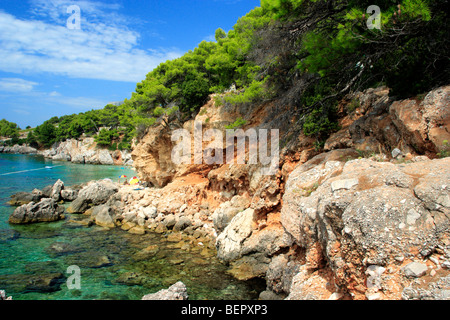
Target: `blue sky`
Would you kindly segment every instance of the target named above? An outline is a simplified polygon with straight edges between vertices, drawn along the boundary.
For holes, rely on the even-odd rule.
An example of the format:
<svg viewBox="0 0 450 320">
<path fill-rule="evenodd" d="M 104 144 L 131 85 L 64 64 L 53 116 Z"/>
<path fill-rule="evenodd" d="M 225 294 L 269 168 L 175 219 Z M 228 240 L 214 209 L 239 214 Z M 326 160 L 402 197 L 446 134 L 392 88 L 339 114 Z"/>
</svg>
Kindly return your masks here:
<svg viewBox="0 0 450 320">
<path fill-rule="evenodd" d="M 189 50 L 193 49 L 203 40 L 214 41 L 214 32 L 219 27 L 227 31 L 231 29 L 238 19 L 260 4 L 260 0 L 114 0 L 110 1 L 102 0 L 0 0 L 0 117 L 16 123 L 22 128 L 38 125 L 52 117 L 82 112 L 103 107 L 110 102 L 120 101 L 130 97 L 137 83 L 145 78 L 146 74 L 162 62 L 179 57 Z M 71 29 L 66 26 L 71 14 L 66 11 L 71 4 L 80 7 L 81 29 Z"/>
</svg>

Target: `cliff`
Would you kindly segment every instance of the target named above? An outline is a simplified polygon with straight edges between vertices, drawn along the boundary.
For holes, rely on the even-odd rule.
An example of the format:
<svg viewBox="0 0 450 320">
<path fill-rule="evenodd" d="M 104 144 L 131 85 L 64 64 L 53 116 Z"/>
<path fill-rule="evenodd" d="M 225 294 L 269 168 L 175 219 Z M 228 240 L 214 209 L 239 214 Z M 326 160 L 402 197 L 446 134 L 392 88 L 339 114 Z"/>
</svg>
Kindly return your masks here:
<svg viewBox="0 0 450 320">
<path fill-rule="evenodd" d="M 304 136 L 296 126 L 298 115 L 274 102 L 253 106 L 217 106 L 212 98 L 200 111 L 195 119 L 184 123 L 183 127 L 193 138 L 195 131 L 194 122 L 202 123 L 201 134 L 213 129 L 226 135 L 225 127 L 242 116 L 246 121 L 243 129 L 279 129 L 280 143 L 280 160 L 274 175 L 261 174 L 262 164 L 174 164 L 170 158 L 176 145 L 170 136 L 176 128 L 151 127 L 132 153 L 134 164 L 142 179 L 154 185 L 138 206 L 150 206 L 156 209 L 155 216 L 146 224 L 155 229 L 160 222 L 172 227 L 180 221 L 190 221 L 215 240 L 218 257 L 230 266 L 230 272 L 239 279 L 266 278 L 267 289 L 260 298 L 286 297 L 292 299 L 386 299 L 447 298 L 450 287 L 450 174 L 450 158 L 437 159 L 447 154 L 450 137 L 450 85 L 429 92 L 423 99 L 392 100 L 387 88 L 370 89 L 347 97 L 340 105 L 340 130 L 329 137 L 320 151 L 312 138 Z M 223 148 L 223 156 L 228 145 L 202 140 L 202 150 Z M 246 150 L 247 161 L 251 144 Z M 191 140 L 191 151 L 196 148 Z"/>
</svg>

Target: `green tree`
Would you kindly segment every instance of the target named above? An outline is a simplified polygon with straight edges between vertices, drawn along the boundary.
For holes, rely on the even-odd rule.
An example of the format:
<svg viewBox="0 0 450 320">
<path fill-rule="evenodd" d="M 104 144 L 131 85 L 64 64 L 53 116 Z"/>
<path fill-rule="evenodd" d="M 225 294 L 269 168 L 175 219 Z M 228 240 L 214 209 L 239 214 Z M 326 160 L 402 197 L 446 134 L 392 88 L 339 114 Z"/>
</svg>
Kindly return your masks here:
<svg viewBox="0 0 450 320">
<path fill-rule="evenodd" d="M 105 147 L 107 146 L 111 146 L 114 142 L 119 136 L 119 135 L 116 129 L 110 130 L 102 129 L 95 138 L 95 140 L 99 146 Z"/>
<path fill-rule="evenodd" d="M 38 142 L 36 137 L 33 132 L 34 131 L 29 131 L 26 139 L 26 143 L 32 147 L 34 148 L 38 148 Z"/>
<path fill-rule="evenodd" d="M 47 121 L 42 124 L 42 125 L 37 127 L 35 130 L 36 138 L 39 143 L 46 147 L 51 147 L 56 141 L 56 132 L 55 127 L 51 122 Z"/>
<path fill-rule="evenodd" d="M 1 119 L 3 120 L 0 120 L 0 136 L 1 136 L 9 138 L 18 138 L 20 129 L 17 125 L 16 123 L 10 122 L 5 119 Z"/>
<path fill-rule="evenodd" d="M 225 31 L 223 29 L 219 28 L 215 31 L 215 40 L 218 41 L 221 39 L 225 38 L 227 36 Z"/>
</svg>

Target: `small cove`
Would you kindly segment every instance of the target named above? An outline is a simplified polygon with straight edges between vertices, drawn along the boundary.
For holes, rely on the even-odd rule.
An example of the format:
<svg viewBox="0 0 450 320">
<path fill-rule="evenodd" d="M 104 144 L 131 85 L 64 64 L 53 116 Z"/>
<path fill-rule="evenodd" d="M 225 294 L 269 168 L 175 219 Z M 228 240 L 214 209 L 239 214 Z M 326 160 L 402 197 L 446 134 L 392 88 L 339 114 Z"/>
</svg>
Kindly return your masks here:
<svg viewBox="0 0 450 320">
<path fill-rule="evenodd" d="M 178 281 L 183 281 L 187 286 L 190 300 L 223 299 L 245 300 L 257 298 L 264 285 L 260 281 L 248 282 L 238 281 L 226 273 L 227 268 L 215 257 L 214 250 L 207 250 L 201 246 L 187 246 L 170 240 L 164 235 L 153 233 L 142 235 L 135 235 L 119 229 L 107 230 L 98 226 L 87 227 L 73 221 L 83 219 L 79 216 L 66 214 L 66 219 L 58 222 L 20 226 L 12 226 L 7 223 L 8 215 L 15 209 L 5 204 L 10 195 L 20 191 L 30 191 L 36 188 L 42 188 L 61 179 L 67 186 L 105 178 L 117 179 L 122 173 L 131 177 L 135 173 L 127 168 L 108 166 L 80 165 L 62 162 L 53 162 L 37 156 L 9 155 L 0 155 L 0 163 L 1 173 L 25 171 L 20 173 L 3 176 L 0 182 L 0 287 L 16 300 L 89 300 L 93 299 L 132 300 L 141 299 L 143 295 L 168 287 Z M 81 272 L 81 289 L 68 290 L 66 283 L 68 277 L 67 268 L 72 265 L 77 265 Z M 52 166 L 54 169 L 38 170 L 46 166 Z"/>
</svg>

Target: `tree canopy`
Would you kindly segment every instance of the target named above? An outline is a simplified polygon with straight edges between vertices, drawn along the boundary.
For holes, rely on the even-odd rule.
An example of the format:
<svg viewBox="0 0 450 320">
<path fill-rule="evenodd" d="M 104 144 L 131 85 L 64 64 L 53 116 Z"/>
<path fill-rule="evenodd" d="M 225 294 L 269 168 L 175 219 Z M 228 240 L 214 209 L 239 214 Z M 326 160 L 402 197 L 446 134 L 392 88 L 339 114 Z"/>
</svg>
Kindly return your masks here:
<svg viewBox="0 0 450 320">
<path fill-rule="evenodd" d="M 336 116 L 336 104 L 348 93 L 380 85 L 391 87 L 393 96 L 404 97 L 422 93 L 440 85 L 447 84 L 450 78 L 449 57 L 449 21 L 446 14 L 449 0 L 384 0 L 376 1 L 381 10 L 380 29 L 368 27 L 367 22 L 371 15 L 366 9 L 373 4 L 370 0 L 261 0 L 261 7 L 256 8 L 238 20 L 234 27 L 227 32 L 220 28 L 215 31 L 215 41 L 204 41 L 180 58 L 164 62 L 148 73 L 145 79 L 137 84 L 135 91 L 121 106 L 109 105 L 102 109 L 51 119 L 36 129 L 37 140 L 42 143 L 80 137 L 82 134 L 95 135 L 102 126 L 110 129 L 100 133 L 99 141 L 105 144 L 119 136 L 126 146 L 134 136 L 141 137 L 148 126 L 163 122 L 167 127 L 180 125 L 194 116 L 212 93 L 222 93 L 220 102 L 236 104 L 249 103 L 273 99 L 296 110 L 305 134 L 314 135 L 321 141 L 331 132 L 337 129 Z M 232 87 L 238 90 L 228 90 Z"/>
<path fill-rule="evenodd" d="M 18 138 L 20 129 L 17 125 L 16 123 L 10 122 L 5 119 L 1 119 L 3 120 L 0 120 L 0 136 L 8 138 Z"/>
</svg>

